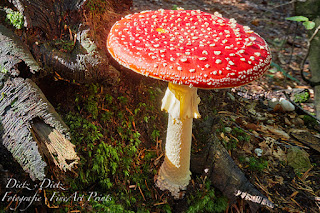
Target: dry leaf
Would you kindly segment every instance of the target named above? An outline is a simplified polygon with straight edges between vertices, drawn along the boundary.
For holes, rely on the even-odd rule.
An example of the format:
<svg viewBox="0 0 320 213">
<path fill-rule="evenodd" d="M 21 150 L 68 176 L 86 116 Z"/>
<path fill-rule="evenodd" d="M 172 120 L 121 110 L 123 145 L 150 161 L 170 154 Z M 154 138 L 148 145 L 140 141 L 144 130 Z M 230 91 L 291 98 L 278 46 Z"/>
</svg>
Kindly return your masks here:
<svg viewBox="0 0 320 213">
<path fill-rule="evenodd" d="M 272 150 L 268 145 L 266 141 L 262 141 L 264 142 L 259 143 L 260 148 L 263 150 L 264 155 L 271 155 L 272 154 Z"/>
<path fill-rule="evenodd" d="M 267 126 L 261 125 L 261 130 L 263 130 L 261 131 L 266 130 L 281 138 L 287 139 L 291 138 L 290 137 L 286 132 L 282 130 L 278 127 L 274 127 L 269 125 Z"/>
<path fill-rule="evenodd" d="M 274 150 L 273 152 L 273 156 L 280 160 L 281 161 L 287 161 L 286 154 L 278 145 L 277 150 Z"/>
<path fill-rule="evenodd" d="M 245 142 L 242 148 L 245 152 L 245 153 L 250 154 L 252 154 L 253 146 L 251 143 L 247 142 L 246 144 Z"/>
<path fill-rule="evenodd" d="M 223 132 L 220 134 L 220 135 L 222 139 L 223 139 L 227 142 L 231 139 L 229 138 L 226 136 L 225 136 Z"/>
</svg>

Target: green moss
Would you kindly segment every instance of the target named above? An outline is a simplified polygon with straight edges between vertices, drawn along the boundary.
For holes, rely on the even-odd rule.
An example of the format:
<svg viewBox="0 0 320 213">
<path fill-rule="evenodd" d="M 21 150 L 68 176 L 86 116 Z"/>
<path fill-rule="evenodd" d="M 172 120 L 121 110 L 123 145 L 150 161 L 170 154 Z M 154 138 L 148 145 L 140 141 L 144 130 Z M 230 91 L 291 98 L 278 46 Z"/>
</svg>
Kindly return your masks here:
<svg viewBox="0 0 320 213">
<path fill-rule="evenodd" d="M 69 40 L 65 40 L 59 39 L 53 42 L 54 47 L 59 50 L 65 52 L 71 52 L 74 48 L 75 46 L 74 41 Z"/>
<path fill-rule="evenodd" d="M 189 213 L 218 212 L 222 212 L 226 210 L 228 203 L 228 202 L 227 198 L 222 196 L 216 197 L 215 191 L 213 187 L 212 189 L 211 182 L 207 180 L 204 184 L 201 190 L 197 191 L 196 193 L 192 194 L 188 197 L 188 201 L 189 207 L 187 211 L 185 212 Z"/>
<path fill-rule="evenodd" d="M 303 103 L 307 102 L 310 98 L 310 94 L 308 90 L 305 90 L 302 92 L 294 94 L 294 102 L 299 103 Z"/>
<path fill-rule="evenodd" d="M 304 123 L 308 126 L 314 126 L 318 124 L 317 120 L 314 118 L 308 115 L 304 115 L 303 119 Z"/>
<path fill-rule="evenodd" d="M 227 142 L 224 138 L 222 141 L 224 145 L 227 150 L 234 150 L 237 146 L 238 143 L 241 142 L 239 143 L 245 142 L 249 142 L 251 138 L 250 137 L 244 130 L 240 128 L 235 127 L 231 130 L 230 134 L 231 133 L 233 137 L 231 137 Z M 225 127 L 222 127 L 221 132 L 225 133 L 227 132 Z"/>
<path fill-rule="evenodd" d="M 249 169 L 254 172 L 261 172 L 266 169 L 268 168 L 268 161 L 262 158 L 248 157 L 247 158 L 243 156 L 239 156 L 238 158 L 241 163 L 245 164 L 248 168 Z"/>
<path fill-rule="evenodd" d="M 97 191 L 111 196 L 113 200 L 109 202 L 95 202 L 91 204 L 95 212 L 128 212 L 132 211 L 147 212 L 153 211 L 160 208 L 167 212 L 172 208 L 168 205 L 153 206 L 155 202 L 159 202 L 154 199 L 154 192 L 150 190 L 154 184 L 153 179 L 158 170 L 154 165 L 154 161 L 158 157 L 155 151 L 151 150 L 147 151 L 142 143 L 142 139 L 149 143 L 160 137 L 160 131 L 156 128 L 159 121 L 157 120 L 153 110 L 155 101 L 151 101 L 158 97 L 158 93 L 150 92 L 148 97 L 142 102 L 135 103 L 133 98 L 124 93 L 117 93 L 116 96 L 110 92 L 104 94 L 101 86 L 97 84 L 86 85 L 85 91 L 78 93 L 75 100 L 76 105 L 74 111 L 66 114 L 64 118 L 71 131 L 72 141 L 75 145 L 81 161 L 77 172 L 79 176 L 71 181 L 71 190 L 78 191 L 86 191 L 89 187 L 91 191 Z M 139 128 L 145 125 L 148 125 L 150 129 L 144 130 L 144 138 L 140 136 L 142 132 Z"/>
<path fill-rule="evenodd" d="M 8 70 L 4 67 L 0 65 L 0 72 L 4 74 L 7 74 L 8 72 Z"/>
<path fill-rule="evenodd" d="M 16 11 L 13 10 L 9 8 L 5 8 L 6 16 L 6 21 L 17 29 L 22 29 L 22 28 L 24 24 L 24 18 L 22 14 L 20 12 Z"/>
<path fill-rule="evenodd" d="M 109 8 L 111 7 L 109 6 L 107 1 L 99 0 L 91 0 L 87 2 L 86 7 L 92 12 L 98 13 L 102 13 L 106 11 L 108 7 Z"/>
</svg>

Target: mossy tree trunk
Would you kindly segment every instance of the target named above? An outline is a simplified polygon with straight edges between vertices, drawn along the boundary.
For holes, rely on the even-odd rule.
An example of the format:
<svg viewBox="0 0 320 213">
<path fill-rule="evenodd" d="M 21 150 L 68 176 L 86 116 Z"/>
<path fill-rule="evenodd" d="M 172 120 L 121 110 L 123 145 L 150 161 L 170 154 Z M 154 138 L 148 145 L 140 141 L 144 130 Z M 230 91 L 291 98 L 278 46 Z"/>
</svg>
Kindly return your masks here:
<svg viewBox="0 0 320 213">
<path fill-rule="evenodd" d="M 98 0 L 35 0 L 31 1 L 27 0 L 8 0 L 24 15 L 24 25 L 28 30 L 24 38 L 36 60 L 46 67 L 45 72 L 56 75 L 60 78 L 81 83 L 99 82 L 106 81 L 115 81 L 120 74 L 110 67 L 104 40 L 112 24 L 127 12 L 132 5 L 132 0 L 108 0 L 104 1 Z M 96 40 L 96 34 L 101 34 Z"/>
<path fill-rule="evenodd" d="M 82 6 L 88 2 L 97 2 L 99 1 L 85 0 L 31 0 L 33 1 L 25 0 L 11 0 L 15 7 L 24 15 L 25 23 L 25 27 L 30 28 L 38 27 L 44 32 L 48 40 L 56 39 L 60 37 L 62 32 L 65 25 L 71 23 L 66 23 L 68 16 L 78 15 L 81 10 Z M 132 5 L 132 0 L 106 0 L 110 10 L 114 10 L 115 9 L 120 12 L 123 11 Z"/>
</svg>

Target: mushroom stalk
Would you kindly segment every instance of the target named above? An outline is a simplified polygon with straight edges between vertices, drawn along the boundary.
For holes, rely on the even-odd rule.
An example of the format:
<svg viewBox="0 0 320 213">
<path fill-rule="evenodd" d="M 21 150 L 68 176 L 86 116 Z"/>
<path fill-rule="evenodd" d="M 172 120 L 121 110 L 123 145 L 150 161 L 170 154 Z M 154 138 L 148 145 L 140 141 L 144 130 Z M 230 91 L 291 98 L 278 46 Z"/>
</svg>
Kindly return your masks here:
<svg viewBox="0 0 320 213">
<path fill-rule="evenodd" d="M 192 126 L 193 118 L 199 118 L 198 106 L 200 99 L 197 95 L 197 88 L 169 83 L 169 86 L 163 99 L 161 108 L 165 110 L 169 113 L 168 126 L 165 150 L 165 159 L 160 169 L 157 181 L 157 186 L 162 190 L 169 190 L 175 198 L 179 198 L 179 194 L 180 190 L 185 190 L 190 180 L 190 158 L 192 134 Z"/>
</svg>

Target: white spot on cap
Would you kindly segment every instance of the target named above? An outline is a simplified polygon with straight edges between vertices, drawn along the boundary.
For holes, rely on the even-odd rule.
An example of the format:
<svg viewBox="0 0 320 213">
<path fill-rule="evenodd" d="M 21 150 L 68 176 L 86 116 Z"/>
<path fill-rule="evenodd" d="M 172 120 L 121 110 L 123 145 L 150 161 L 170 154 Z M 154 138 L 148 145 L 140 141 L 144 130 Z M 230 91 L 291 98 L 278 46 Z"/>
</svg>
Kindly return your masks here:
<svg viewBox="0 0 320 213">
<path fill-rule="evenodd" d="M 189 72 L 193 73 L 194 71 L 195 73 L 195 69 L 190 69 Z"/>
<path fill-rule="evenodd" d="M 185 62 L 189 59 L 185 58 L 181 58 L 180 60 L 181 62 Z"/>
<path fill-rule="evenodd" d="M 230 65 L 235 65 L 234 62 L 230 61 L 229 62 Z"/>
<path fill-rule="evenodd" d="M 220 55 L 221 53 L 221 51 L 214 51 L 215 56 L 216 55 Z"/>
<path fill-rule="evenodd" d="M 206 57 L 199 57 L 198 59 L 201 61 L 203 61 L 207 59 Z"/>
<path fill-rule="evenodd" d="M 182 71 L 182 67 L 181 68 L 180 66 L 176 68 L 180 71 Z"/>
<path fill-rule="evenodd" d="M 202 54 L 208 55 L 208 53 L 205 49 L 203 52 L 202 50 Z"/>
<path fill-rule="evenodd" d="M 233 18 L 232 17 L 229 21 L 231 21 L 229 22 L 234 24 L 238 22 Z"/>
<path fill-rule="evenodd" d="M 214 12 L 214 15 L 218 17 L 222 17 L 222 16 L 219 12 L 215 11 L 217 12 Z M 219 20 L 220 20 L 220 19 L 219 18 Z"/>
<path fill-rule="evenodd" d="M 242 28 L 246 31 L 247 31 L 251 30 L 249 26 L 245 26 Z"/>
<path fill-rule="evenodd" d="M 219 59 L 218 59 L 214 62 L 217 64 L 219 64 L 223 62 Z"/>
</svg>

